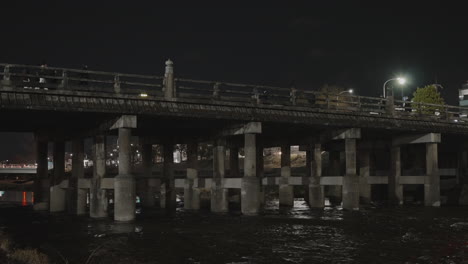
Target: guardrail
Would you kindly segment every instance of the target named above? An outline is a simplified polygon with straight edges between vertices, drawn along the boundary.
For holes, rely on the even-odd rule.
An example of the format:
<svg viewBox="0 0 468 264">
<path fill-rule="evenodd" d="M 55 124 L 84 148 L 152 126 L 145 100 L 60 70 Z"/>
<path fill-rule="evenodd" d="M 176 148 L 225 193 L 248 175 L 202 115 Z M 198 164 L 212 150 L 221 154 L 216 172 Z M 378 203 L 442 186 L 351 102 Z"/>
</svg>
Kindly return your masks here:
<svg viewBox="0 0 468 264">
<path fill-rule="evenodd" d="M 468 107 L 419 103 L 373 97 L 358 96 L 347 94 L 337 94 L 261 85 L 230 83 L 232 82 L 209 81 L 175 78 L 172 73 L 172 61 L 166 68 L 166 76 L 155 76 L 72 69 L 11 64 L 0 64 L 0 77 L 2 86 L 17 90 L 59 90 L 82 91 L 105 94 L 106 96 L 122 94 L 141 97 L 170 99 L 175 98 L 182 98 L 215 101 L 223 101 L 245 103 L 257 105 L 291 106 L 322 109 L 334 112 L 354 113 L 430 120 L 454 123 L 468 123 Z M 167 93 L 168 89 L 172 89 L 171 93 Z"/>
</svg>

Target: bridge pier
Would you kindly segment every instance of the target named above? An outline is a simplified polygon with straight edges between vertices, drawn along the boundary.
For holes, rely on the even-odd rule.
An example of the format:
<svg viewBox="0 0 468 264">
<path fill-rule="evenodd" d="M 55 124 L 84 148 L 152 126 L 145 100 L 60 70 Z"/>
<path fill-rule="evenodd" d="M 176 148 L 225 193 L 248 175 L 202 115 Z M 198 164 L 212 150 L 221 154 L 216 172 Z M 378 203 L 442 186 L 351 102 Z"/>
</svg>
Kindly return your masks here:
<svg viewBox="0 0 468 264">
<path fill-rule="evenodd" d="M 329 176 L 341 176 L 342 174 L 342 169 L 341 171 L 343 160 L 343 156 L 341 152 L 342 151 L 333 150 L 329 150 L 329 154 L 328 169 Z M 333 203 L 342 202 L 342 186 L 338 185 L 329 185 L 326 189 L 326 196 L 329 197 L 331 202 Z"/>
<path fill-rule="evenodd" d="M 84 158 L 84 142 L 82 138 L 77 138 L 72 141 L 72 174 L 70 180 L 69 178 L 68 201 L 67 205 L 69 213 L 78 215 L 82 215 L 86 214 L 87 194 L 87 189 L 81 189 L 79 185 L 79 181 L 84 178 L 84 166 L 83 162 Z"/>
<path fill-rule="evenodd" d="M 313 158 L 308 159 L 311 163 L 309 167 L 310 169 L 310 177 L 308 189 L 308 203 L 311 208 L 324 208 L 324 187 L 320 183 L 320 179 L 322 175 L 322 162 L 321 147 L 320 143 L 312 145 L 314 146 L 312 151 L 308 151 L 308 154 L 311 155 L 313 154 Z"/>
<path fill-rule="evenodd" d="M 200 210 L 200 192 L 199 188 L 194 187 L 195 183 L 198 179 L 198 144 L 194 141 L 190 141 L 187 145 L 187 176 L 186 183 L 184 187 L 184 208 L 188 210 Z"/>
<path fill-rule="evenodd" d="M 263 142 L 261 137 L 257 137 L 257 142 L 256 140 L 257 145 L 256 160 L 256 164 L 257 176 L 259 179 L 260 184 L 261 182 L 263 181 L 264 175 L 264 160 L 263 151 L 264 147 L 263 146 Z M 265 189 L 262 183 L 259 188 L 259 200 L 260 206 L 263 206 L 265 202 Z"/>
<path fill-rule="evenodd" d="M 256 154 L 257 150 L 256 141 L 256 134 L 250 133 L 245 133 L 244 136 L 244 151 L 245 155 L 244 162 L 244 177 L 242 178 L 241 191 L 241 210 L 242 214 L 247 215 L 258 215 L 260 206 L 259 199 L 259 195 L 260 183 L 258 178 L 256 174 Z"/>
<path fill-rule="evenodd" d="M 49 210 L 50 194 L 50 188 L 49 190 L 50 181 L 48 175 L 48 160 L 47 156 L 48 152 L 48 141 L 36 136 L 36 151 L 37 173 L 36 178 L 34 184 L 34 210 L 40 211 L 44 211 Z"/>
<path fill-rule="evenodd" d="M 144 208 L 154 208 L 156 205 L 156 195 L 158 191 L 157 185 L 157 180 L 153 178 L 152 172 L 153 168 L 152 147 L 152 143 L 142 143 L 141 146 L 142 164 L 143 170 L 143 174 L 138 186 L 140 186 L 139 191 L 141 203 Z"/>
<path fill-rule="evenodd" d="M 161 207 L 167 209 L 165 210 L 171 213 L 176 211 L 176 202 L 175 181 L 173 167 L 174 160 L 173 156 L 174 146 L 172 143 L 167 143 L 163 145 L 163 173 L 162 178 L 164 185 L 161 189 Z"/>
<path fill-rule="evenodd" d="M 441 202 L 440 201 L 440 177 L 438 163 L 438 143 L 426 143 L 426 177 L 424 187 L 424 200 L 425 206 L 430 206 L 439 207 Z"/>
<path fill-rule="evenodd" d="M 343 209 L 354 210 L 359 210 L 359 178 L 356 172 L 356 138 L 345 138 L 345 145 L 346 173 L 343 179 Z"/>
<path fill-rule="evenodd" d="M 53 162 L 54 166 L 53 173 L 53 180 L 51 180 L 50 193 L 50 209 L 49 207 L 50 212 L 62 212 L 66 210 L 66 190 L 60 187 L 60 183 L 64 180 L 65 164 L 65 142 L 62 140 L 57 140 L 54 142 L 53 157 Z"/>
<path fill-rule="evenodd" d="M 403 205 L 403 187 L 400 183 L 401 173 L 401 150 L 400 146 L 391 146 L 391 160 L 390 158 L 391 165 L 390 170 L 390 174 L 388 178 L 388 189 L 389 193 L 388 197 L 390 204 L 397 205 Z"/>
<path fill-rule="evenodd" d="M 359 163 L 359 192 L 360 202 L 363 204 L 370 204 L 371 200 L 371 186 L 368 182 L 370 175 L 370 154 L 371 150 L 370 148 L 370 144 L 363 144 L 358 153 Z"/>
<path fill-rule="evenodd" d="M 289 179 L 291 176 L 291 148 L 289 144 L 282 144 L 281 147 L 281 176 L 279 182 L 279 205 L 287 207 L 293 207 L 294 203 L 294 188 L 289 183 Z"/>
<path fill-rule="evenodd" d="M 228 189 L 224 188 L 223 184 L 225 176 L 225 152 L 226 154 L 225 146 L 226 144 L 225 139 L 217 139 L 213 151 L 213 177 L 211 189 L 211 211 L 217 213 L 221 213 L 228 212 Z"/>
<path fill-rule="evenodd" d="M 99 135 L 94 137 L 93 152 L 93 178 L 91 179 L 90 192 L 90 218 L 103 218 L 108 216 L 108 212 L 107 210 L 108 206 L 107 191 L 101 188 L 101 180 L 105 177 L 106 171 L 106 137 L 103 135 Z"/>
</svg>

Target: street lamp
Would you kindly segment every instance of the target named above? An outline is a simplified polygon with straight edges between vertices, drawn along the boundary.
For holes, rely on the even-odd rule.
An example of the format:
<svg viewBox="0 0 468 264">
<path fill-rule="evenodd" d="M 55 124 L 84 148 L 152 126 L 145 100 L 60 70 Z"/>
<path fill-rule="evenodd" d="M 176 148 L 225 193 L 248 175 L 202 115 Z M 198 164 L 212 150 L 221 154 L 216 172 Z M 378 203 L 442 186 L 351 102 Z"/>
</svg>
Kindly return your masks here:
<svg viewBox="0 0 468 264">
<path fill-rule="evenodd" d="M 342 91 L 337 94 L 336 99 L 336 108 L 338 108 L 338 101 L 339 95 L 343 94 L 344 93 L 354 94 L 352 93 L 354 92 L 353 89 L 347 89 L 349 90 Z"/>
<path fill-rule="evenodd" d="M 392 78 L 384 82 L 383 87 L 383 98 L 386 98 L 386 85 L 388 82 L 396 80 L 400 85 L 404 85 L 406 83 L 406 79 L 402 77 L 398 77 L 396 78 Z"/>
</svg>

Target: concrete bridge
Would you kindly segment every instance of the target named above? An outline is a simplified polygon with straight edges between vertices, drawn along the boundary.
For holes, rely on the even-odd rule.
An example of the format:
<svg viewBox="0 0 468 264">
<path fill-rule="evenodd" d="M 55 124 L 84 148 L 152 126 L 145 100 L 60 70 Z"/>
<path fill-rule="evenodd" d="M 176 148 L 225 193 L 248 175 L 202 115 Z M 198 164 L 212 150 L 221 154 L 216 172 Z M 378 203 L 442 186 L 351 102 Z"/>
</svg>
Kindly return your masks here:
<svg viewBox="0 0 468 264">
<path fill-rule="evenodd" d="M 453 106 L 402 102 L 394 99 L 390 90 L 387 98 L 379 98 L 332 94 L 288 88 L 175 78 L 173 63 L 167 60 L 164 76 L 153 76 L 7 64 L 0 64 L 0 83 L 1 131 L 35 133 L 38 166 L 35 184 L 35 206 L 36 210 L 65 211 L 76 214 L 86 214 L 86 196 L 90 194 L 90 217 L 107 217 L 107 192 L 112 189 L 114 193 L 114 220 L 119 221 L 132 221 L 135 217 L 135 198 L 137 191 L 146 207 L 156 207 L 156 194 L 161 193 L 162 207 L 173 211 L 176 205 L 175 188 L 184 188 L 185 209 L 196 210 L 200 208 L 200 190 L 209 188 L 211 193 L 211 211 L 216 212 L 228 212 L 228 188 L 241 189 L 241 212 L 249 216 L 260 213 L 264 185 L 278 186 L 280 206 L 293 206 L 295 184 L 301 186 L 307 191 L 306 199 L 311 208 L 323 208 L 325 195 L 341 196 L 343 208 L 353 210 L 370 201 L 374 185 L 387 185 L 388 199 L 394 204 L 403 204 L 403 185 L 424 185 L 424 205 L 429 206 L 440 206 L 440 176 L 439 161 L 456 172 L 454 176 L 461 204 L 468 204 L 468 162 L 466 142 L 468 134 L 468 108 Z M 108 135 L 118 135 L 119 168 L 117 177 L 106 177 L 106 139 Z M 279 177 L 264 177 L 263 160 L 263 148 L 281 147 L 281 168 Z M 198 145 L 202 142 L 210 142 L 214 145 L 212 177 L 199 177 Z M 187 144 L 187 166 L 184 179 L 174 179 L 173 152 L 174 144 Z M 307 154 L 306 173 L 300 177 L 292 177 L 290 145 L 299 145 Z M 137 136 L 141 145 L 143 160 L 143 171 L 137 179 L 130 164 L 131 149 L 130 142 L 132 136 Z M 93 138 L 93 154 L 94 173 L 92 178 L 84 178 L 84 138 Z M 164 159 L 161 175 L 158 179 L 153 174 L 152 144 L 162 145 Z M 72 177 L 64 178 L 65 141 L 72 141 L 73 155 Z M 47 167 L 47 143 L 54 143 L 54 174 L 49 177 Z M 403 167 L 420 169 L 418 175 L 402 175 Z M 243 170 L 239 170 L 239 148 L 244 152 Z M 387 175 L 375 175 L 379 171 L 385 170 Z M 228 149 L 230 154 L 227 163 L 226 154 Z M 326 151 L 328 158 L 323 160 Z"/>
</svg>

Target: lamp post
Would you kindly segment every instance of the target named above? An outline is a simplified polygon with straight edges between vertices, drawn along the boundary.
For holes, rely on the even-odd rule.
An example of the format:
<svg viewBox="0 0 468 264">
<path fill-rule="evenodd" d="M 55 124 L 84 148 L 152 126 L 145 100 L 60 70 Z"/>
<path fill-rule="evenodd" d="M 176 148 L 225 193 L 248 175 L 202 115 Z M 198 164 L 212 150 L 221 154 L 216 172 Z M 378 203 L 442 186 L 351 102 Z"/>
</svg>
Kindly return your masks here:
<svg viewBox="0 0 468 264">
<path fill-rule="evenodd" d="M 383 98 L 386 98 L 386 84 L 391 81 L 397 80 L 400 85 L 401 85 L 405 84 L 406 80 L 407 79 L 400 77 L 396 77 L 398 78 L 392 78 L 384 82 L 383 87 Z"/>
<path fill-rule="evenodd" d="M 338 101 L 339 95 L 344 94 L 342 93 L 346 93 L 353 94 L 353 89 L 347 89 L 349 90 L 342 91 L 337 94 L 336 99 L 336 108 L 338 108 Z"/>
</svg>

